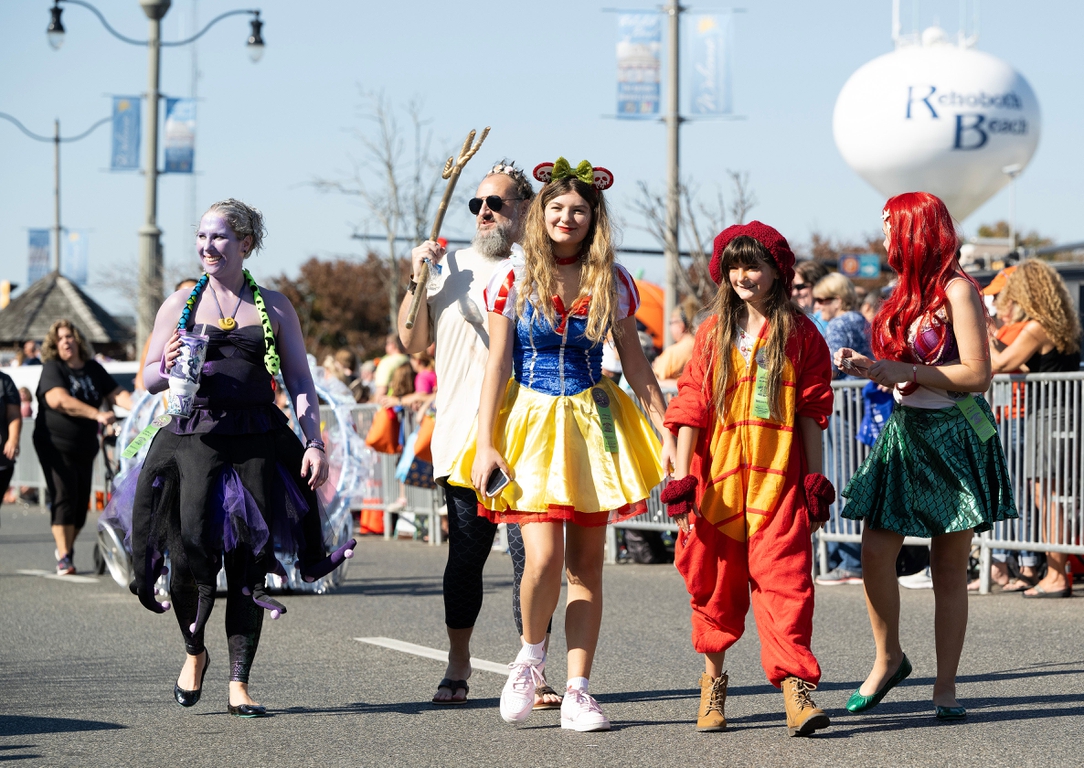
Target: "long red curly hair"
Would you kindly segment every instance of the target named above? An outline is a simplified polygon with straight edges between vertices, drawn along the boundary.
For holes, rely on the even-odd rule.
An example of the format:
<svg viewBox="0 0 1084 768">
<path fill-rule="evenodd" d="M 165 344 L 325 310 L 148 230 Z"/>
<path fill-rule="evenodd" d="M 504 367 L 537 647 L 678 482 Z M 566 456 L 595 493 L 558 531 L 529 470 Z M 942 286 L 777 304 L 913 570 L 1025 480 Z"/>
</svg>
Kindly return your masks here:
<svg viewBox="0 0 1084 768">
<path fill-rule="evenodd" d="M 898 283 L 873 320 L 871 330 L 872 349 L 876 358 L 918 363 L 907 342 L 908 331 L 916 321 L 925 316 L 929 317 L 938 334 L 936 353 L 940 353 L 950 333 L 949 326 L 936 320 L 938 311 L 946 304 L 946 285 L 958 273 L 957 252 L 959 241 L 951 216 L 942 200 L 927 192 L 909 192 L 889 198 L 883 210 L 888 224 L 888 265 L 898 274 Z"/>
</svg>

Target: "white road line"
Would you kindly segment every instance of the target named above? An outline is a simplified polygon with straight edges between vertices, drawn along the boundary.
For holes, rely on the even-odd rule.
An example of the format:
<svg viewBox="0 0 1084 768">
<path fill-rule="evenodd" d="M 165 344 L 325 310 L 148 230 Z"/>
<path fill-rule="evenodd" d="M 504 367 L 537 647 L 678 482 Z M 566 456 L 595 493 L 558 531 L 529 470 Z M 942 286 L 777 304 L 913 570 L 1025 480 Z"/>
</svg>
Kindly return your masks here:
<svg viewBox="0 0 1084 768">
<path fill-rule="evenodd" d="M 356 641 L 374 645 L 418 656 L 448 662 L 448 651 L 418 645 L 404 641 L 383 637 L 355 637 Z M 471 657 L 471 667 L 476 670 L 484 670 L 507 676 L 509 669 L 507 664 L 502 664 Z"/>
<path fill-rule="evenodd" d="M 16 572 L 23 575 L 39 576 L 45 578 L 74 583 L 93 584 L 98 582 L 98 578 L 75 575 L 60 575 L 54 572 L 40 570 L 20 569 Z"/>
</svg>

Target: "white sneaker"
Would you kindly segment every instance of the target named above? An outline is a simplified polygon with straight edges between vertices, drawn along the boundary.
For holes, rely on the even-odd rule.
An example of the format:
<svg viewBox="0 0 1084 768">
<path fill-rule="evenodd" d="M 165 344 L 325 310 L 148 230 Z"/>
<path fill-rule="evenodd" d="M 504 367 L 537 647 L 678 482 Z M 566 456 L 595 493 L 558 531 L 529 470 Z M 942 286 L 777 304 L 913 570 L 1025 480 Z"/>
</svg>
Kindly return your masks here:
<svg viewBox="0 0 1084 768">
<path fill-rule="evenodd" d="M 898 577 L 899 586 L 910 589 L 933 589 L 933 582 L 929 567 L 914 574 Z"/>
<path fill-rule="evenodd" d="M 584 691 L 573 688 L 568 688 L 562 702 L 561 709 L 561 729 L 568 729 L 580 732 L 588 732 L 610 730 L 610 722 L 602 712 L 596 700 Z"/>
<path fill-rule="evenodd" d="M 511 671 L 501 694 L 500 703 L 500 712 L 502 719 L 509 723 L 516 723 L 525 720 L 530 714 L 535 704 L 535 693 L 537 686 L 545 683 L 542 673 L 545 661 L 523 660 L 518 659 L 509 665 Z"/>
</svg>

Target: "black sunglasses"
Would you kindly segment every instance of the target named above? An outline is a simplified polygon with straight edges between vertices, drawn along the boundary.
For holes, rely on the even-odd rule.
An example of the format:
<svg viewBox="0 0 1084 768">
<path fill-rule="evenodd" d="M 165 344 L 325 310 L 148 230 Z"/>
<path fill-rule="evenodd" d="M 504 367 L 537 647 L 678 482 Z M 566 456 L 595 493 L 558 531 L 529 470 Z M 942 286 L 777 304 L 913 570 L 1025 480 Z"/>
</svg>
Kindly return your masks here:
<svg viewBox="0 0 1084 768">
<path fill-rule="evenodd" d="M 496 195 L 491 195 L 484 198 L 473 198 L 468 201 L 468 207 L 471 214 L 476 215 L 480 212 L 483 201 L 490 210 L 496 213 L 501 211 L 505 202 L 522 201 L 525 198 L 510 198 L 506 199 Z"/>
</svg>

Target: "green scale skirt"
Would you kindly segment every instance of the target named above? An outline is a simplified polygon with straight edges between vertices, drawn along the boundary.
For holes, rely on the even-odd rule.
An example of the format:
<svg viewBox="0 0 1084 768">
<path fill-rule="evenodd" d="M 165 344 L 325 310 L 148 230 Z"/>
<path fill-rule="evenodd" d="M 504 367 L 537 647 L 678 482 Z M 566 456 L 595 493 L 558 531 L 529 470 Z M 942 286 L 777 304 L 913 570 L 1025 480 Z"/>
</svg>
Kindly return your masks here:
<svg viewBox="0 0 1084 768">
<path fill-rule="evenodd" d="M 1018 517 L 1002 447 L 996 436 L 983 443 L 958 406 L 934 410 L 898 406 L 890 417 L 867 459 L 850 480 L 841 495 L 849 500 L 842 514 L 847 519 L 864 520 L 870 528 L 891 530 L 902 535 L 924 538 L 972 529 L 976 532 L 987 531 L 997 522 Z M 993 417 L 986 400 L 976 396 L 975 401 L 993 424 Z"/>
</svg>

